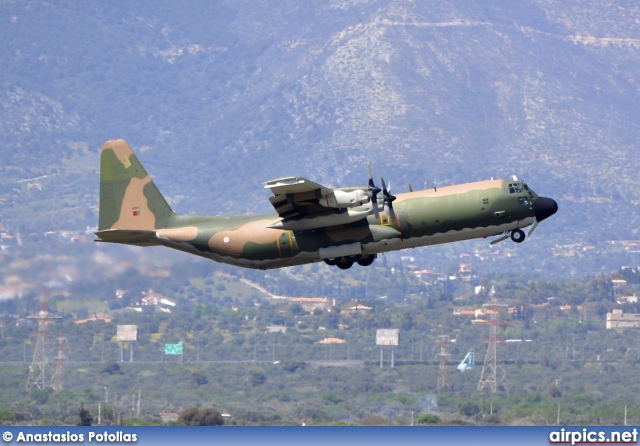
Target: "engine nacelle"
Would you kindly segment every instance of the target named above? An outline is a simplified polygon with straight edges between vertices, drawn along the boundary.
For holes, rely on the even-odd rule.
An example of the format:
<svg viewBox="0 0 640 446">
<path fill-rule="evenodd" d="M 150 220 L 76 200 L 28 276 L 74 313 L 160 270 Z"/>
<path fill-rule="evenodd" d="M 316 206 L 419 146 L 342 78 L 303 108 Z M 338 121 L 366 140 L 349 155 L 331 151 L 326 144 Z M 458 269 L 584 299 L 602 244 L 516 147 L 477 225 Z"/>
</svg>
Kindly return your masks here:
<svg viewBox="0 0 640 446">
<path fill-rule="evenodd" d="M 350 192 L 335 190 L 330 194 L 323 196 L 319 201 L 321 205 L 332 208 L 345 208 L 359 206 L 370 201 L 369 195 L 363 190 L 358 189 Z"/>
</svg>

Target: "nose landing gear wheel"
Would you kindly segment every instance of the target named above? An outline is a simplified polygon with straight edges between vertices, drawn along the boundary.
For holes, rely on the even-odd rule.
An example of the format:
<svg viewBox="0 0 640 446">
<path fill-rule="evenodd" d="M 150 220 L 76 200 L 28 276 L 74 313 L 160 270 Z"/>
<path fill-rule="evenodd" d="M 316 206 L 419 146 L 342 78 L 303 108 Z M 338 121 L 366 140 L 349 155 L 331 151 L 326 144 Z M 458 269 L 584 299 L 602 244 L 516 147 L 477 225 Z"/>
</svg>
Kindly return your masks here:
<svg viewBox="0 0 640 446">
<path fill-rule="evenodd" d="M 516 229 L 512 231 L 510 236 L 513 242 L 518 243 L 522 243 L 525 239 L 525 234 L 522 230 L 518 229 Z"/>
</svg>

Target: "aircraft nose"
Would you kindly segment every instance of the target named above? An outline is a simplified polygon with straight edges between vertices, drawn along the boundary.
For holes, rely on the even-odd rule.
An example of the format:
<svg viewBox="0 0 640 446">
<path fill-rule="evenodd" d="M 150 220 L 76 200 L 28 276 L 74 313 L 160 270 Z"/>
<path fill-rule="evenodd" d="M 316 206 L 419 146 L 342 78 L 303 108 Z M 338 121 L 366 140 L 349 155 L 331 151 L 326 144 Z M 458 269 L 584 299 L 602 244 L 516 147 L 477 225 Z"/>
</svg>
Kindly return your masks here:
<svg viewBox="0 0 640 446">
<path fill-rule="evenodd" d="M 537 221 L 540 222 L 553 215 L 557 212 L 558 208 L 556 201 L 550 198 L 544 197 L 538 197 L 535 201 L 533 206 L 535 215 Z"/>
</svg>

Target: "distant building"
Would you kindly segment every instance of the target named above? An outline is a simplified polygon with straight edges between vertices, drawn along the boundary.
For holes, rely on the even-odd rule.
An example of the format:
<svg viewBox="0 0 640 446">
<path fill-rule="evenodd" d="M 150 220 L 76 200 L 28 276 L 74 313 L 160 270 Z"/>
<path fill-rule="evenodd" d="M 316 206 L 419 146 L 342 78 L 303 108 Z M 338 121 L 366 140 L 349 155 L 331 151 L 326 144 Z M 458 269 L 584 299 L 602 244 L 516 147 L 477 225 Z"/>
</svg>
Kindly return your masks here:
<svg viewBox="0 0 640 446">
<path fill-rule="evenodd" d="M 326 310 L 331 307 L 331 302 L 326 298 L 311 298 L 300 297 L 296 298 L 290 298 L 289 302 L 293 304 L 299 304 L 304 310 L 308 312 L 312 312 L 316 309 Z"/>
<path fill-rule="evenodd" d="M 415 274 L 420 276 L 424 275 L 427 275 L 440 276 L 441 274 L 435 271 L 426 269 L 422 269 L 424 270 L 415 271 L 414 275 Z"/>
<path fill-rule="evenodd" d="M 640 314 L 634 313 L 623 313 L 623 310 L 619 309 L 614 309 L 612 313 L 607 313 L 606 318 L 606 329 L 615 329 L 636 328 L 640 328 Z"/>
<path fill-rule="evenodd" d="M 373 310 L 372 309 L 372 307 L 367 306 L 360 304 L 356 304 L 356 305 L 349 307 L 347 311 L 348 314 L 358 313 L 362 313 Z"/>
<path fill-rule="evenodd" d="M 93 316 L 86 319 L 82 319 L 74 321 L 75 324 L 81 324 L 89 322 L 94 322 L 100 320 L 101 320 L 107 323 L 111 323 L 112 319 L 103 314 L 96 313 Z"/>
<path fill-rule="evenodd" d="M 334 337 L 327 337 L 317 342 L 320 344 L 342 344 L 346 343 L 346 340 Z"/>
<path fill-rule="evenodd" d="M 466 309 L 468 310 L 454 310 L 453 314 L 459 316 L 473 316 L 477 318 L 481 316 L 487 316 L 499 313 L 495 310 L 487 308 L 480 308 L 473 310 Z"/>
<path fill-rule="evenodd" d="M 584 307 L 580 305 L 575 306 L 569 305 L 560 305 L 559 308 L 561 311 L 561 312 L 565 313 L 574 310 L 582 312 L 584 309 Z"/>
<path fill-rule="evenodd" d="M 476 310 L 471 309 L 469 310 L 454 310 L 453 314 L 455 315 L 462 316 L 471 316 L 475 317 L 476 315 Z"/>
<path fill-rule="evenodd" d="M 176 422 L 179 418 L 179 414 L 174 412 L 161 412 L 157 415 L 159 415 L 163 423 Z"/>
<path fill-rule="evenodd" d="M 627 281 L 623 279 L 612 279 L 611 281 L 614 288 L 619 288 L 617 287 L 623 286 L 627 284 Z"/>
<path fill-rule="evenodd" d="M 624 296 L 620 297 L 617 301 L 618 304 L 629 304 L 638 303 L 638 298 L 635 294 L 631 296 Z"/>
<path fill-rule="evenodd" d="M 154 291 L 150 289 L 150 290 L 146 292 L 142 292 L 143 296 L 141 300 L 141 306 L 166 306 L 175 307 L 176 303 L 161 294 Z"/>
</svg>

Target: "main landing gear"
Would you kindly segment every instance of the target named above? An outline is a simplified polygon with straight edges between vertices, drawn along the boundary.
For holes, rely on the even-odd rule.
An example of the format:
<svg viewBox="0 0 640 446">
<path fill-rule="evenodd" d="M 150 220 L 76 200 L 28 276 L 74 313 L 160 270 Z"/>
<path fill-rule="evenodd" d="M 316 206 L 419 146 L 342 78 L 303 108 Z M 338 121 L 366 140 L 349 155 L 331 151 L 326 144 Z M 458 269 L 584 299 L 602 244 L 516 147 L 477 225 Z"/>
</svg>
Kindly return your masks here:
<svg viewBox="0 0 640 446">
<path fill-rule="evenodd" d="M 376 253 L 372 255 L 359 255 L 336 258 L 322 259 L 326 264 L 330 266 L 336 266 L 341 269 L 345 270 L 351 268 L 355 262 L 361 266 L 367 266 L 371 265 L 377 256 Z"/>
</svg>

